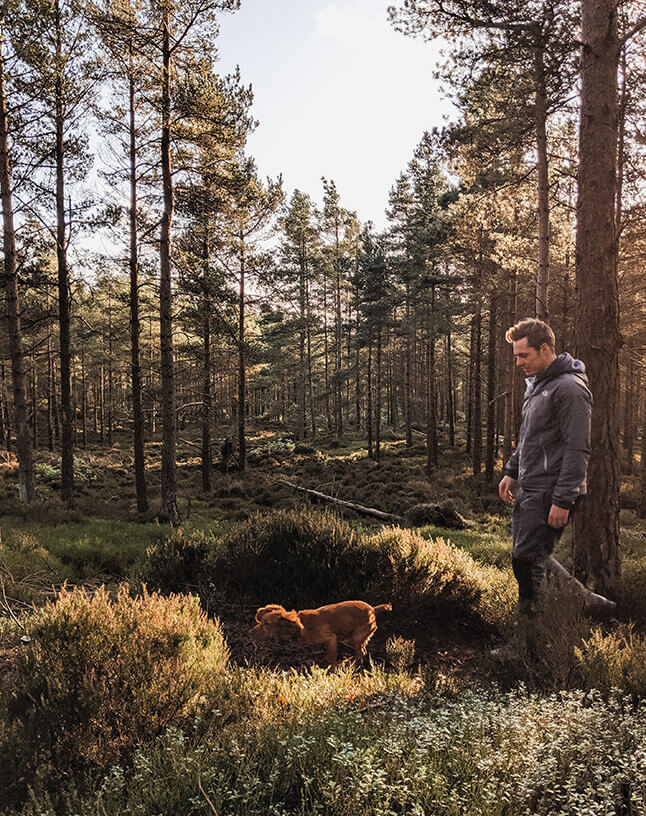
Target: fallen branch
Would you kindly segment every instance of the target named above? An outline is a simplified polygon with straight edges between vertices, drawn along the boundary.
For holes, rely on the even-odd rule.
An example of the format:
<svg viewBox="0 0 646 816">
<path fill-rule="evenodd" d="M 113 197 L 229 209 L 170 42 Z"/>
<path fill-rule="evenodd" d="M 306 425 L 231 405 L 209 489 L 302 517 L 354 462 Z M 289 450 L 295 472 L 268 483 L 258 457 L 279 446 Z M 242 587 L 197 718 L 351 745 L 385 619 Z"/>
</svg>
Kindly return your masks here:
<svg viewBox="0 0 646 816">
<path fill-rule="evenodd" d="M 329 502 L 354 511 L 360 514 L 377 518 L 383 521 L 394 522 L 402 522 L 402 517 L 397 515 L 391 514 L 372 508 L 367 507 L 351 502 L 335 498 L 315 490 L 309 489 L 292 483 L 285 480 L 280 480 L 282 484 L 319 500 Z"/>
</svg>

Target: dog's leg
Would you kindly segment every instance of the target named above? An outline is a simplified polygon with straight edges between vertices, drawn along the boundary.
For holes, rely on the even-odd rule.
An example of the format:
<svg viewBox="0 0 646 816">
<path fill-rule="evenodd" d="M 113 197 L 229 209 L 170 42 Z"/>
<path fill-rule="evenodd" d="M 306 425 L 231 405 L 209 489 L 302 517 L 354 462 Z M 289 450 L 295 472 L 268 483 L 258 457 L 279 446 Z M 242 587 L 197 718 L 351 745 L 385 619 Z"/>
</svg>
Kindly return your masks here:
<svg viewBox="0 0 646 816">
<path fill-rule="evenodd" d="M 337 659 L 337 640 L 336 636 L 332 635 L 329 639 L 325 641 L 326 645 L 327 660 L 330 667 L 334 670 L 336 670 L 338 664 Z"/>
</svg>

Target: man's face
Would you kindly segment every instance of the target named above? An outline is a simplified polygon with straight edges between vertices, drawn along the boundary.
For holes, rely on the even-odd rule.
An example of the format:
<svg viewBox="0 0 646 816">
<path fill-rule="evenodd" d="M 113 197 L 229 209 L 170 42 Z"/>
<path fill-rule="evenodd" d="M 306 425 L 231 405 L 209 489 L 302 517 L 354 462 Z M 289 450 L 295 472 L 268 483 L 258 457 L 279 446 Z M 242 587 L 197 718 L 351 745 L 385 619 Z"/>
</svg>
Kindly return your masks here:
<svg viewBox="0 0 646 816">
<path fill-rule="evenodd" d="M 540 349 L 529 346 L 527 338 L 525 337 L 513 342 L 513 352 L 517 367 L 522 369 L 525 377 L 531 377 L 541 374 L 552 363 L 555 358 L 554 353 L 546 343 L 542 344 Z"/>
</svg>

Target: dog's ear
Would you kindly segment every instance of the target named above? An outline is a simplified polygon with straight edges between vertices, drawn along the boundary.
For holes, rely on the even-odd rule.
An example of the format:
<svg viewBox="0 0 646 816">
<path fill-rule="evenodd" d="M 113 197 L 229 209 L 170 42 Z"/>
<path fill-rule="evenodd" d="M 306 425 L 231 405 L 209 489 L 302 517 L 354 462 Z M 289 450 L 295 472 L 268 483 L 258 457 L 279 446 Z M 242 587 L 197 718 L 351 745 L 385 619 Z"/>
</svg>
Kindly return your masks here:
<svg viewBox="0 0 646 816">
<path fill-rule="evenodd" d="M 279 605 L 274 604 L 270 604 L 265 606 L 258 609 L 255 615 L 255 619 L 258 623 L 262 622 L 263 617 L 271 612 L 278 611 L 285 611 L 283 607 Z"/>
<path fill-rule="evenodd" d="M 289 637 L 295 637 L 303 627 L 296 612 L 293 610 L 289 612 L 284 611 L 276 621 L 276 624 L 282 636 Z"/>
</svg>

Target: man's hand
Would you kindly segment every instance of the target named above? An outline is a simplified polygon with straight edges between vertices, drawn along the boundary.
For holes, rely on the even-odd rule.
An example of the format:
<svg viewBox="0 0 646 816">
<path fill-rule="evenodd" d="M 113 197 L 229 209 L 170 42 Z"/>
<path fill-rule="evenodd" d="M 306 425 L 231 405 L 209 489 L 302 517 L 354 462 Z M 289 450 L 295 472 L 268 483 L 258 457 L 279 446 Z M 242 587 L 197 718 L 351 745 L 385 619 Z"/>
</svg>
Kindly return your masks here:
<svg viewBox="0 0 646 816">
<path fill-rule="evenodd" d="M 551 507 L 548 519 L 548 524 L 555 529 L 561 529 L 565 527 L 568 521 L 569 515 L 569 510 L 560 508 L 553 504 Z"/>
<path fill-rule="evenodd" d="M 511 504 L 513 498 L 511 490 L 514 485 L 516 480 L 509 476 L 504 476 L 502 480 L 500 481 L 498 489 L 500 498 L 506 503 Z"/>
</svg>

